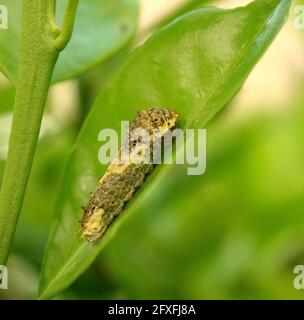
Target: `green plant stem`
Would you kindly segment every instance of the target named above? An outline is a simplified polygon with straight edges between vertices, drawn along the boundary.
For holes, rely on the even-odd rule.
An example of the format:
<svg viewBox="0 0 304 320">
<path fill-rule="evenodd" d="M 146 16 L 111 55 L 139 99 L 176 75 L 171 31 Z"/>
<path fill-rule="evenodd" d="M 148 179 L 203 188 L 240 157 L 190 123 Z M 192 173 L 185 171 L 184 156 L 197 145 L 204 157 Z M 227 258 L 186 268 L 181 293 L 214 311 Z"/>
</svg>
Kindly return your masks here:
<svg viewBox="0 0 304 320">
<path fill-rule="evenodd" d="M 60 51 L 62 51 L 66 46 L 70 39 L 72 35 L 77 10 L 78 6 L 79 0 L 70 0 L 67 6 L 67 9 L 64 17 L 62 26 L 61 31 L 59 35 L 56 39 L 54 43 L 55 48 Z"/>
<path fill-rule="evenodd" d="M 60 37 L 62 43 L 67 43 L 71 36 L 73 30 L 65 31 L 63 37 L 60 29 L 55 26 L 54 17 L 55 0 L 23 0 L 23 13 L 21 55 L 16 90 L 13 120 L 9 144 L 9 149 L 0 194 L 0 265 L 5 265 L 7 260 L 17 223 L 31 169 L 38 138 L 45 105 L 54 67 L 60 51 L 54 42 Z M 64 22 L 63 28 L 73 29 L 74 18 L 67 14 L 68 18 Z M 78 4 L 78 0 L 70 0 L 70 3 Z M 74 16 L 76 11 L 73 11 Z"/>
</svg>

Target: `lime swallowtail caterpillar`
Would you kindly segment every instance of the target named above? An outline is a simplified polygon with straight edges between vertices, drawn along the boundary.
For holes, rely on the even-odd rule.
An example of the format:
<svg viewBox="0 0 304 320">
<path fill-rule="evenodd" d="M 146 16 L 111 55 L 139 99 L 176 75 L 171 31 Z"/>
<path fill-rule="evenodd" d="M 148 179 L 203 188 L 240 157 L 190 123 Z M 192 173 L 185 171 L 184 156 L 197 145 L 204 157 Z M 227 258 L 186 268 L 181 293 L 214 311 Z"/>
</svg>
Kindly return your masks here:
<svg viewBox="0 0 304 320">
<path fill-rule="evenodd" d="M 115 159 L 107 169 L 104 175 L 99 181 L 96 189 L 91 195 L 87 205 L 84 209 L 83 217 L 81 223 L 81 232 L 83 237 L 90 243 L 95 244 L 104 234 L 110 225 L 123 210 L 126 203 L 130 201 L 137 189 L 144 183 L 145 177 L 151 173 L 154 167 L 151 161 L 147 163 L 143 161 L 133 161 L 147 152 L 153 156 L 153 145 L 161 142 L 168 132 L 175 128 L 179 116 L 175 111 L 164 109 L 153 108 L 151 109 L 138 112 L 134 120 L 131 122 L 128 134 L 129 138 L 125 140 L 126 147 L 122 146 Z M 134 132 L 139 129 L 144 129 L 148 134 L 150 139 L 142 142 L 138 136 L 132 137 Z M 125 155 L 125 150 L 128 150 L 128 161 L 121 161 Z"/>
</svg>

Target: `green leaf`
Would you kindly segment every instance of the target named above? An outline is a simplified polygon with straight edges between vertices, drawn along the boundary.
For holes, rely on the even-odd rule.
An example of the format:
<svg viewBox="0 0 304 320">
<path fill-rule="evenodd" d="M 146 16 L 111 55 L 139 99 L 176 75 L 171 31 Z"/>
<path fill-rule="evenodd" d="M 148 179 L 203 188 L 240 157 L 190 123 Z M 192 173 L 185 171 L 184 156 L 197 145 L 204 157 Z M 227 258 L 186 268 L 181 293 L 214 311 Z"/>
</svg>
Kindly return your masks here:
<svg viewBox="0 0 304 320">
<path fill-rule="evenodd" d="M 157 29 L 172 21 L 174 19 L 183 14 L 184 14 L 189 11 L 207 4 L 208 2 L 212 2 L 209 0 L 188 0 L 184 3 L 183 3 L 179 6 L 173 11 L 168 14 L 168 16 L 164 17 L 161 21 L 157 21 L 150 29 L 153 30 L 153 29 Z"/>
<path fill-rule="evenodd" d="M 13 110 L 13 106 L 15 93 L 15 89 L 13 86 L 9 85 L 1 85 L 0 83 L 0 116 L 5 113 L 11 112 Z"/>
<path fill-rule="evenodd" d="M 72 283 L 92 262 L 104 246 L 113 236 L 122 222 L 134 212 L 140 210 L 145 200 L 153 201 L 152 190 L 158 187 L 170 173 L 174 166 L 159 166 L 148 179 L 143 187 L 99 243 L 94 246 L 90 245 L 77 234 L 82 213 L 81 206 L 87 203 L 90 192 L 94 190 L 98 180 L 107 168 L 99 163 L 97 157 L 100 144 L 97 139 L 99 131 L 104 128 L 111 128 L 120 132 L 120 121 L 133 119 L 138 110 L 155 106 L 173 108 L 180 114 L 184 128 L 190 127 L 195 128 L 204 127 L 209 120 L 224 107 L 239 90 L 247 76 L 280 29 L 288 15 L 290 0 L 258 0 L 247 6 L 230 10 L 223 10 L 215 8 L 204 8 L 193 11 L 176 20 L 155 34 L 142 46 L 133 53 L 98 98 L 82 129 L 68 162 L 63 183 L 56 208 L 56 219 L 52 228 L 43 263 L 39 294 L 41 299 L 51 298 Z"/>
<path fill-rule="evenodd" d="M 88 1 L 80 1 L 76 21 L 75 27 L 72 38 L 68 45 L 61 54 L 56 65 L 53 77 L 53 82 L 56 82 L 77 76 L 94 67 L 106 60 L 130 41 L 136 30 L 139 9 L 137 0 L 92 0 Z M 21 9 L 22 1 L 18 0 L 4 0 L 0 3 L 7 6 L 9 15 L 8 18 L 9 25 L 7 30 L 1 30 L 0 35 L 0 69 L 12 82 L 16 82 L 19 59 L 19 55 L 21 32 Z M 61 25 L 62 18 L 65 10 L 66 1 L 57 1 L 57 7 L 58 25 Z"/>
</svg>

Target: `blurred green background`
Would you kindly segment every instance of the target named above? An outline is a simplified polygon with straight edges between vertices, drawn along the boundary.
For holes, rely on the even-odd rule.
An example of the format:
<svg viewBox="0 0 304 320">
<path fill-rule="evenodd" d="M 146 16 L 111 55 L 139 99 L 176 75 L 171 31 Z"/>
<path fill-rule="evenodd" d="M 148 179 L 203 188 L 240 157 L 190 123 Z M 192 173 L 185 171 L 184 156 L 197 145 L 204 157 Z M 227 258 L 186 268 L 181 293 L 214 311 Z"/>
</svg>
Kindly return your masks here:
<svg viewBox="0 0 304 320">
<path fill-rule="evenodd" d="M 243 89 L 224 111 L 207 127 L 207 172 L 202 176 L 187 176 L 184 166 L 177 166 L 169 181 L 154 191 L 153 203 L 147 201 L 143 210 L 129 217 L 94 263 L 69 289 L 59 295 L 58 299 L 264 299 L 304 299 L 304 291 L 293 288 L 294 266 L 304 263 L 304 44 L 304 30 L 296 30 L 293 25 L 293 12 L 290 19 L 245 84 Z M 53 214 L 54 203 L 59 189 L 65 163 L 77 134 L 94 98 L 124 59 L 125 53 L 121 51 L 118 55 L 96 70 L 79 79 L 55 85 L 51 90 L 33 169 L 14 243 L 13 253 L 9 261 L 9 290 L 0 292 L 0 299 L 31 299 L 36 297 L 41 261 Z M 4 78 L 0 76 L 0 180 L 5 162 L 14 94 L 14 89 Z M 150 18 L 151 24 L 163 12 L 165 3 L 154 5 L 152 0 L 144 0 L 142 4 L 142 15 L 138 35 L 139 42 L 144 36 Z M 210 1 L 223 7 L 229 7 L 248 3 L 248 1 Z M 174 1 L 168 1 L 170 11 L 175 12 Z"/>
</svg>

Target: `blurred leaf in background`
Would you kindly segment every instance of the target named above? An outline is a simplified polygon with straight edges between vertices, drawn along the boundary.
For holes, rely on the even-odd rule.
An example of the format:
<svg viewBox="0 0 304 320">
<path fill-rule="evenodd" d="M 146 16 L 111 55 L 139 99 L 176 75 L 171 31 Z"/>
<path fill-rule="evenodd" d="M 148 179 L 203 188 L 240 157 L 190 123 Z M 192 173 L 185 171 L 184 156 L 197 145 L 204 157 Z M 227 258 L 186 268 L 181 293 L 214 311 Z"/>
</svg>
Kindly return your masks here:
<svg viewBox="0 0 304 320">
<path fill-rule="evenodd" d="M 11 85 L 5 82 L 2 85 L 0 80 L 0 102 L 1 100 L 0 107 L 0 116 L 4 115 L 3 114 L 11 112 L 13 108 L 14 98 L 15 92 L 15 88 Z"/>
<path fill-rule="evenodd" d="M 88 70 L 96 67 L 110 57 L 132 39 L 136 31 L 139 9 L 137 0 L 91 0 L 89 1 L 80 1 L 79 8 L 76 18 L 75 29 L 73 33 L 72 38 L 67 47 L 60 56 L 56 65 L 53 77 L 53 82 L 57 82 L 78 76 Z M 0 69 L 12 83 L 16 81 L 19 59 L 19 54 L 21 34 L 21 8 L 22 2 L 19 0 L 2 0 L 1 4 L 7 6 L 10 15 L 9 20 L 9 28 L 0 32 Z M 57 1 L 58 15 L 58 25 L 61 25 L 63 16 L 67 1 Z"/>
</svg>

